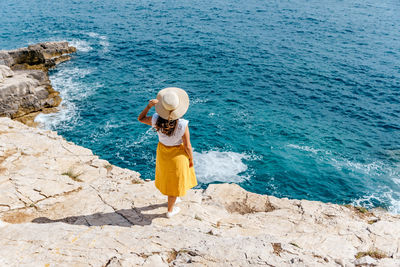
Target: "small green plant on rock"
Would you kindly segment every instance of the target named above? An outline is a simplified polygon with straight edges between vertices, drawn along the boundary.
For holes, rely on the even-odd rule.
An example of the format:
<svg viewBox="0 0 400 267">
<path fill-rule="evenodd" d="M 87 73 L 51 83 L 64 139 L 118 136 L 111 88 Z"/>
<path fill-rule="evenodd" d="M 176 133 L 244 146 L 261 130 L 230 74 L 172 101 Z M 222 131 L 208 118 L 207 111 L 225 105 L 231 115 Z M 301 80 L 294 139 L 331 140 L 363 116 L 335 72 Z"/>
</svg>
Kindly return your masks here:
<svg viewBox="0 0 400 267">
<path fill-rule="evenodd" d="M 367 209 L 363 207 L 357 206 L 358 207 L 354 207 L 360 212 L 364 214 L 369 212 L 368 211 Z"/>
<path fill-rule="evenodd" d="M 356 260 L 357 259 L 361 258 L 365 256 L 369 256 L 373 258 L 378 259 L 386 258 L 388 257 L 385 252 L 382 251 L 378 249 L 371 249 L 365 252 L 358 252 L 355 256 Z"/>
<path fill-rule="evenodd" d="M 368 220 L 368 222 L 367 223 L 371 225 L 379 221 L 379 219 L 371 219 L 373 220 Z"/>
<path fill-rule="evenodd" d="M 82 172 L 77 172 L 71 167 L 69 170 L 61 174 L 64 175 L 68 176 L 73 180 L 78 182 L 82 182 L 84 181 L 79 178 L 78 177 L 84 173 Z"/>
<path fill-rule="evenodd" d="M 110 172 L 113 168 L 114 167 L 110 164 L 106 164 L 105 163 L 104 168 L 106 168 L 107 172 Z"/>
<path fill-rule="evenodd" d="M 35 203 L 32 203 L 28 206 L 34 208 L 37 210 L 38 210 L 38 208 Z"/>
<path fill-rule="evenodd" d="M 139 178 L 135 179 L 137 178 L 131 180 L 132 184 L 143 184 L 143 180 Z"/>
<path fill-rule="evenodd" d="M 289 244 L 298 248 L 301 248 L 299 245 L 293 242 L 290 242 Z"/>
<path fill-rule="evenodd" d="M 274 254 L 275 254 L 279 256 L 280 256 L 280 254 L 283 250 L 281 244 L 282 243 L 271 243 L 273 250 Z"/>
<path fill-rule="evenodd" d="M 364 207 L 359 206 L 355 206 L 349 204 L 345 205 L 343 205 L 352 211 L 362 219 L 366 219 L 372 216 L 374 216 L 374 214 L 366 208 Z"/>
</svg>

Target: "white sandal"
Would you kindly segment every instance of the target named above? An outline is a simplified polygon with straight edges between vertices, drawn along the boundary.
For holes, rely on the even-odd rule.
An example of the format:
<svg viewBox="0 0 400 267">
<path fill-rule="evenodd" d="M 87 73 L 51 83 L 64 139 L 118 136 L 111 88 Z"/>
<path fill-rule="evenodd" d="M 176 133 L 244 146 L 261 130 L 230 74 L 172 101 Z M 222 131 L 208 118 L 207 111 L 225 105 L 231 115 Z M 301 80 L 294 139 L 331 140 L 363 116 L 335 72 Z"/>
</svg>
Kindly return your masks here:
<svg viewBox="0 0 400 267">
<path fill-rule="evenodd" d="M 166 214 L 167 218 L 171 218 L 172 217 L 180 212 L 180 208 L 178 207 L 173 207 L 173 210 L 171 212 L 167 212 Z"/>
</svg>

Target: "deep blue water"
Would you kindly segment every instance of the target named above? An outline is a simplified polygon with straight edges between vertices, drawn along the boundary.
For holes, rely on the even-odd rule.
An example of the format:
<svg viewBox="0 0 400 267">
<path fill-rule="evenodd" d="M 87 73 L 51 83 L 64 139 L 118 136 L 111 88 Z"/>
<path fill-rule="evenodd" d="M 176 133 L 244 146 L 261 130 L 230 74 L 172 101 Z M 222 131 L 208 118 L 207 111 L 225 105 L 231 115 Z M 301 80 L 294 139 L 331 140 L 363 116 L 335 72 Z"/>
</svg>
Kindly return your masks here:
<svg viewBox="0 0 400 267">
<path fill-rule="evenodd" d="M 371 1 L 308 1 L 304 0 L 284 1 L 113 1 L 0 1 L 0 49 L 12 49 L 47 40 L 68 40 L 79 49 L 71 61 L 61 64 L 51 72 L 52 83 L 63 95 L 63 109 L 57 114 L 37 117 L 43 126 L 57 131 L 68 140 L 92 149 L 94 153 L 116 165 L 139 171 L 144 178 L 153 178 L 157 137 L 152 130 L 136 121 L 137 114 L 161 88 L 172 86 L 184 88 L 191 98 L 191 105 L 185 118 L 189 120 L 197 174 L 201 187 L 213 182 L 235 182 L 253 192 L 271 194 L 281 197 L 299 198 L 386 208 L 400 214 L 400 2 L 393 0 Z"/>
</svg>

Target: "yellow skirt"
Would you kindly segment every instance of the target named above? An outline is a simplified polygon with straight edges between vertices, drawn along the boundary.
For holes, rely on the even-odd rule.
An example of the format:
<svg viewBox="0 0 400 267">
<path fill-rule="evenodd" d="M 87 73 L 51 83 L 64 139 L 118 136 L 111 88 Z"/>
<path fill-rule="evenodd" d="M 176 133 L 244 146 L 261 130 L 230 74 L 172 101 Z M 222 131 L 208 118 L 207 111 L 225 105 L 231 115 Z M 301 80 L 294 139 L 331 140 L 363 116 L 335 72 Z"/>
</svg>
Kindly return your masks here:
<svg viewBox="0 0 400 267">
<path fill-rule="evenodd" d="M 159 142 L 157 147 L 156 160 L 155 181 L 155 185 L 162 194 L 169 196 L 184 196 L 187 190 L 197 185 L 197 182 L 193 166 L 189 168 L 189 159 L 182 144 L 178 146 L 166 146 Z"/>
</svg>

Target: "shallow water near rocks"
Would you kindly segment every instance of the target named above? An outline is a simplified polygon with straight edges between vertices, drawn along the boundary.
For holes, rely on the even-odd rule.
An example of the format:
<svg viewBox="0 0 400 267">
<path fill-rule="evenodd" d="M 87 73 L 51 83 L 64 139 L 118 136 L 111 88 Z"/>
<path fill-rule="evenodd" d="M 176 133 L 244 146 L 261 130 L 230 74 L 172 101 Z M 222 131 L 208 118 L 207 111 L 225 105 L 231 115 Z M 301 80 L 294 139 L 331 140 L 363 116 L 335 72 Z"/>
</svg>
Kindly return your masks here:
<svg viewBox="0 0 400 267">
<path fill-rule="evenodd" d="M 271 194 L 279 197 L 300 198 L 338 203 L 351 203 L 368 207 L 380 206 L 400 214 L 400 55 L 400 3 L 396 1 L 336 1 L 324 2 L 299 0 L 274 2 L 246 1 L 199 1 L 195 4 L 191 1 L 75 1 L 71 3 L 57 0 L 45 5 L 42 1 L 19 1 L 1 3 L 0 49 L 14 49 L 38 42 L 66 40 L 79 49 L 72 60 L 59 65 L 50 75 L 54 88 L 62 93 L 62 109 L 58 114 L 41 115 L 37 119 L 44 127 L 55 130 L 68 140 L 92 149 L 94 153 L 116 165 L 139 171 L 144 178 L 153 178 L 157 137 L 152 130 L 136 121 L 136 117 L 149 100 L 163 87 L 174 86 L 185 88 L 191 97 L 191 106 L 185 118 L 189 120 L 197 174 L 201 188 L 212 182 L 234 182 L 253 192 Z"/>
</svg>

